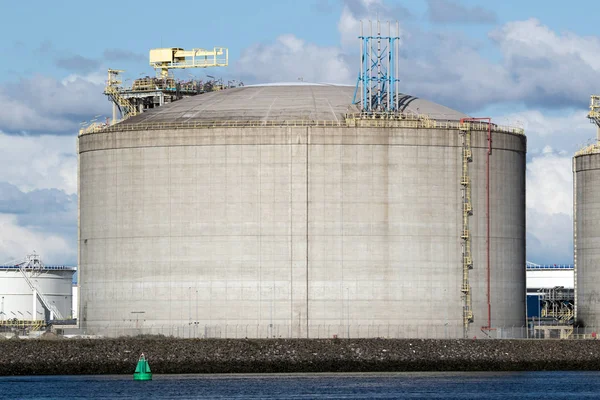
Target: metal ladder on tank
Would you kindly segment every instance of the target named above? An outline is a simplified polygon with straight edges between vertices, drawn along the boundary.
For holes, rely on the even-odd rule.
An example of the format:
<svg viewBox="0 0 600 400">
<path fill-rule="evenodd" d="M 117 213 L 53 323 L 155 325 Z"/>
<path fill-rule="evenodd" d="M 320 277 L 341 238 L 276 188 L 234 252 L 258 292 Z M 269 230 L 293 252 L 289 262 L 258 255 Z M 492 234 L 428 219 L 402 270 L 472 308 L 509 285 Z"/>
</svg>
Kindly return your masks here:
<svg viewBox="0 0 600 400">
<path fill-rule="evenodd" d="M 463 202 L 462 203 L 463 227 L 461 237 L 463 242 L 462 251 L 462 257 L 463 279 L 461 287 L 461 291 L 464 303 L 463 306 L 463 335 L 466 339 L 468 335 L 469 324 L 473 321 L 471 290 L 469 280 L 469 272 L 473 267 L 471 248 L 471 239 L 469 223 L 469 218 L 473 213 L 471 198 L 471 186 L 469 170 L 469 165 L 472 161 L 471 136 L 470 127 L 469 123 L 463 123 L 460 127 L 460 131 L 463 137 L 462 162 L 462 170 L 461 181 Z"/>
<path fill-rule="evenodd" d="M 44 306 L 53 314 L 54 318 L 60 320 L 65 319 L 55 305 L 50 302 L 41 292 L 34 283 L 27 275 L 26 269 L 22 266 L 19 266 L 19 269 L 29 286 L 32 291 L 36 294 Z"/>
</svg>

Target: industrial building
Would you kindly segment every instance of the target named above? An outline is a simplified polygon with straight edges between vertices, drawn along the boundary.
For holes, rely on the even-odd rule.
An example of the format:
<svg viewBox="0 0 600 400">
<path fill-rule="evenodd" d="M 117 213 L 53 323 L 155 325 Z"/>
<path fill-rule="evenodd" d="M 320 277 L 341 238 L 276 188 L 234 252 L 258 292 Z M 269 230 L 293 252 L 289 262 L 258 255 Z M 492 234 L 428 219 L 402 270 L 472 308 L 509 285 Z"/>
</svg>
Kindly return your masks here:
<svg viewBox="0 0 600 400">
<path fill-rule="evenodd" d="M 45 265 L 42 261 L 40 256 L 35 253 L 27 256 L 23 260 L 0 265 L 0 329 L 17 327 L 36 330 L 52 321 L 72 320 L 73 316 L 72 278 L 76 268 L 71 266 L 57 265 Z"/>
<path fill-rule="evenodd" d="M 587 117 L 598 126 L 597 142 L 578 151 L 575 155 L 573 161 L 574 187 L 574 208 L 573 212 L 574 226 L 574 253 L 575 275 L 575 319 L 580 326 L 600 327 L 600 298 L 599 294 L 600 274 L 598 267 L 600 260 L 600 227 L 598 220 L 600 205 L 600 193 L 597 183 L 600 179 L 600 96 L 591 96 L 590 111 Z"/>
<path fill-rule="evenodd" d="M 569 338 L 573 335 L 574 325 L 574 265 L 553 264 L 543 265 L 527 262 L 526 268 L 527 280 L 527 314 L 529 333 L 529 337 L 540 338 Z"/>
<path fill-rule="evenodd" d="M 356 87 L 303 83 L 248 86 L 201 94 L 131 115 L 117 124 L 82 128 L 78 140 L 79 164 L 79 320 L 85 333 L 107 335 L 161 333 L 189 337 L 421 337 L 489 337 L 496 327 L 525 325 L 525 166 L 526 138 L 522 129 L 494 125 L 489 118 L 476 119 L 444 106 L 399 92 L 398 35 L 361 35 L 361 67 Z"/>
</svg>

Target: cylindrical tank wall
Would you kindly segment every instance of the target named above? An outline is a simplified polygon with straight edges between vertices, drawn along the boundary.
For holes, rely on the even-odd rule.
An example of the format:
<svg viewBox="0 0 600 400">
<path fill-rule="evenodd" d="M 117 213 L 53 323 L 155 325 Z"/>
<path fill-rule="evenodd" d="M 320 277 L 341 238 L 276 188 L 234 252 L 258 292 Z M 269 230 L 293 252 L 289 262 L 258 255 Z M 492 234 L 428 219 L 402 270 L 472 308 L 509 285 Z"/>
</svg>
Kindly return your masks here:
<svg viewBox="0 0 600 400">
<path fill-rule="evenodd" d="M 11 270 L 0 270 L 0 314 L 0 320 L 16 319 L 21 320 L 50 320 L 50 314 L 38 297 L 34 295 L 26 280 L 18 269 Z M 46 270 L 32 273 L 30 279 L 46 298 L 55 305 L 65 318 L 72 316 L 72 279 L 73 271 Z"/>
<path fill-rule="evenodd" d="M 575 241 L 576 277 L 576 296 L 577 322 L 587 326 L 600 326 L 600 226 L 598 222 L 600 218 L 600 154 L 578 155 L 574 160 L 574 206 L 575 224 L 574 228 L 576 233 Z"/>
<path fill-rule="evenodd" d="M 459 131 L 449 130 L 381 128 L 244 128 L 102 133 L 79 137 L 81 322 L 88 333 L 121 334 L 133 327 L 145 332 L 163 332 L 173 326 L 208 326 L 200 333 L 231 337 L 270 336 L 315 337 L 335 334 L 343 336 L 449 337 L 462 334 L 462 186 L 462 143 Z M 525 318 L 525 136 L 494 133 L 494 150 L 490 158 L 491 280 L 492 326 L 523 326 Z M 469 336 L 482 336 L 481 327 L 487 325 L 486 202 L 486 170 L 487 132 L 473 132 L 473 161 L 470 165 L 474 214 L 471 218 L 474 267 L 470 272 L 475 320 Z"/>
</svg>

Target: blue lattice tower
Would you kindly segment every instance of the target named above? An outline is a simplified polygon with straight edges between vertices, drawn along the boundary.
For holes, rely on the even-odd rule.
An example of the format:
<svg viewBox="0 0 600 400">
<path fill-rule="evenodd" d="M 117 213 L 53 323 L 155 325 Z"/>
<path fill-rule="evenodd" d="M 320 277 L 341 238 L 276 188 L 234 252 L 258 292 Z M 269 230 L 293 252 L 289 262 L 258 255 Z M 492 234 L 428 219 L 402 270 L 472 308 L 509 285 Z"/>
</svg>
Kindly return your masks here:
<svg viewBox="0 0 600 400">
<path fill-rule="evenodd" d="M 381 35 L 381 21 L 376 21 L 376 35 L 373 34 L 373 23 L 369 20 L 369 35 L 364 35 L 363 30 L 363 24 L 361 20 L 360 49 L 360 70 L 355 90 L 353 104 L 359 104 L 362 113 L 369 114 L 397 113 L 399 106 L 398 85 L 399 81 L 398 77 L 399 64 L 398 60 L 399 46 L 399 26 L 396 22 L 396 36 L 392 36 L 390 22 L 387 23 L 388 35 Z"/>
</svg>

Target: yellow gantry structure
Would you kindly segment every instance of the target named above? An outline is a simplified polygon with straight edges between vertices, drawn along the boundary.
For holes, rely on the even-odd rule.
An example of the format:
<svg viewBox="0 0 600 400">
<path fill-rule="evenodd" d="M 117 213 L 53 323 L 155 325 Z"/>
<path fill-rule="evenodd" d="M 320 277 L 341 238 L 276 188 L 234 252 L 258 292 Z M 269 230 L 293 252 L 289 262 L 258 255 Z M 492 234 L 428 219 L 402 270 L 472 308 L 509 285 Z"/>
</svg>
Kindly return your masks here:
<svg viewBox="0 0 600 400">
<path fill-rule="evenodd" d="M 592 95 L 590 101 L 590 110 L 588 113 L 587 118 L 597 126 L 597 138 L 595 143 L 585 146 L 575 153 L 575 156 L 585 155 L 592 154 L 596 154 L 600 153 L 600 95 Z"/>
<path fill-rule="evenodd" d="M 169 77 L 169 69 L 176 69 L 197 68 L 220 67 L 228 66 L 228 49 L 223 47 L 214 47 L 213 50 L 209 50 L 197 48 L 190 50 L 185 50 L 181 48 L 163 48 L 151 49 L 149 54 L 150 64 L 157 72 L 160 77 L 165 78 Z"/>
<path fill-rule="evenodd" d="M 462 186 L 463 202 L 462 206 L 463 224 L 461 238 L 463 240 L 462 253 L 463 283 L 462 281 L 461 289 L 463 300 L 463 331 L 465 339 L 468 335 L 468 331 L 469 325 L 473 320 L 471 289 L 469 281 L 469 272 L 473 267 L 471 248 L 471 240 L 469 220 L 473 213 L 471 197 L 471 183 L 469 169 L 469 164 L 473 161 L 471 143 L 471 125 L 469 122 L 461 123 L 460 130 L 463 137 L 461 186 Z"/>
<path fill-rule="evenodd" d="M 106 95 L 113 101 L 113 124 L 117 122 L 117 108 L 120 108 L 123 120 L 137 114 L 137 110 L 133 104 L 122 96 L 121 93 L 120 86 L 122 82 L 118 76 L 125 71 L 123 70 L 108 69 L 108 77 L 104 93 Z"/>
<path fill-rule="evenodd" d="M 600 95 L 593 95 L 591 96 L 590 105 L 590 110 L 588 114 L 588 118 L 593 121 L 596 125 L 600 127 Z"/>
<path fill-rule="evenodd" d="M 597 142 L 600 143 L 600 95 L 592 95 L 590 101 L 590 110 L 587 117 L 596 124 L 597 128 Z"/>
</svg>

